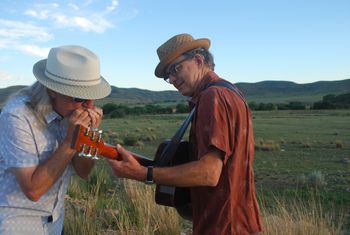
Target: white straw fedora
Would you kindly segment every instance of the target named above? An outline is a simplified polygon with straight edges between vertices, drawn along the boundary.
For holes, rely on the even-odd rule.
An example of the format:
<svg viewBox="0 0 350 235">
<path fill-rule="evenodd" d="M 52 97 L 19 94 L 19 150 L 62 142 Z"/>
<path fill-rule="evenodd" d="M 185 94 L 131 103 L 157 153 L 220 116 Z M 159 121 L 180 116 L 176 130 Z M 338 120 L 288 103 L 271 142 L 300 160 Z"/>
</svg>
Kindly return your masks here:
<svg viewBox="0 0 350 235">
<path fill-rule="evenodd" d="M 155 75 L 160 78 L 163 78 L 165 75 L 165 70 L 169 64 L 182 54 L 190 50 L 201 47 L 208 50 L 210 46 L 210 40 L 206 38 L 196 39 L 196 40 L 189 34 L 178 34 L 169 39 L 168 41 L 163 44 L 157 49 L 157 53 L 160 61 L 155 70 Z"/>
<path fill-rule="evenodd" d="M 54 48 L 51 49 L 48 55 L 48 58 L 37 62 L 33 67 L 33 72 L 38 81 L 46 87 L 63 95 L 85 99 L 100 99 L 109 95 L 111 91 L 111 88 L 109 84 L 100 74 L 100 65 L 99 58 L 91 51 L 83 47 L 75 45 L 67 45 Z"/>
</svg>

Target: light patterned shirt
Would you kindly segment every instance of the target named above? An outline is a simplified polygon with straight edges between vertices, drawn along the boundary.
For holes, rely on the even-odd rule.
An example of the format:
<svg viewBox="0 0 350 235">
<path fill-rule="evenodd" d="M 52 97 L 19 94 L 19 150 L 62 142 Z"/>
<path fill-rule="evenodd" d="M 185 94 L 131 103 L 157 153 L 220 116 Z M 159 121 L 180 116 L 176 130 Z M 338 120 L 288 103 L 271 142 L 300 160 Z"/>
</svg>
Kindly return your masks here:
<svg viewBox="0 0 350 235">
<path fill-rule="evenodd" d="M 9 170 L 12 168 L 19 168 L 34 167 L 46 161 L 53 153 L 62 141 L 67 131 L 67 126 L 59 114 L 53 111 L 45 115 L 46 127 L 41 123 L 28 104 L 29 97 L 23 96 L 17 96 L 8 103 L 2 110 L 0 117 L 0 131 L 1 129 L 0 141 L 0 234 L 61 234 L 63 224 L 64 212 L 64 197 L 67 191 L 72 169 L 71 164 L 66 168 L 63 174 L 51 188 L 36 202 L 29 200 L 22 191 L 17 181 L 15 175 Z M 48 216 L 52 216 L 52 222 L 47 222 Z"/>
</svg>

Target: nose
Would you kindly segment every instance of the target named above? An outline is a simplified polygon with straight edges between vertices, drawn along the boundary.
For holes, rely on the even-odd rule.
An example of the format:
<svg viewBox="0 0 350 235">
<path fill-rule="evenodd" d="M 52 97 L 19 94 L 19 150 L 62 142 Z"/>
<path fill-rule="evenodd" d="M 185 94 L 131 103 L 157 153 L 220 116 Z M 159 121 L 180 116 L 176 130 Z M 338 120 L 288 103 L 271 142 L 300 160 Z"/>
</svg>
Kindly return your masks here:
<svg viewBox="0 0 350 235">
<path fill-rule="evenodd" d="M 93 108 L 94 106 L 94 100 L 89 100 L 85 101 L 82 105 L 83 107 L 88 108 Z"/>
<path fill-rule="evenodd" d="M 169 82 L 170 84 L 174 84 L 174 83 L 176 80 L 176 76 L 175 76 L 171 74 L 169 76 Z"/>
</svg>

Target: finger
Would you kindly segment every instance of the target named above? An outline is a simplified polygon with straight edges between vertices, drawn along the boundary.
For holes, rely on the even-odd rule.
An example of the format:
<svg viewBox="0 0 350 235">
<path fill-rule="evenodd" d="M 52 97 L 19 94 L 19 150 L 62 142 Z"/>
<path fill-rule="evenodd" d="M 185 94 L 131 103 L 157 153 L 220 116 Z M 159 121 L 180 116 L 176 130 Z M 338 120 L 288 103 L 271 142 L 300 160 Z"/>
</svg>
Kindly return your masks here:
<svg viewBox="0 0 350 235">
<path fill-rule="evenodd" d="M 98 115 L 98 116 L 102 117 L 103 115 L 103 109 L 100 108 L 95 106 L 93 109 Z"/>
<path fill-rule="evenodd" d="M 92 126 L 93 127 L 97 128 L 99 125 L 101 121 L 101 116 L 102 118 L 101 114 L 100 114 L 97 112 L 91 109 L 88 109 L 89 117 L 91 118 Z"/>
<path fill-rule="evenodd" d="M 99 108 L 95 107 L 91 109 L 86 109 L 89 113 L 93 114 L 99 117 L 102 117 L 103 113 L 103 110 Z"/>
<path fill-rule="evenodd" d="M 75 120 L 79 119 L 79 118 L 81 115 L 82 114 L 85 112 L 83 109 L 77 109 L 71 114 L 70 119 Z"/>
</svg>

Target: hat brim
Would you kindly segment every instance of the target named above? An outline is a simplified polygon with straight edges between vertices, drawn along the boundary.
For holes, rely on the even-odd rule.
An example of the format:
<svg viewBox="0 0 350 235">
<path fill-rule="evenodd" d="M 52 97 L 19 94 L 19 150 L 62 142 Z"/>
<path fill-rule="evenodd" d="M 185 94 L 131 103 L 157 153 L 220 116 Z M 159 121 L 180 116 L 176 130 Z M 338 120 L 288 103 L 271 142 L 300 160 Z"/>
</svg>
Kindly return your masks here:
<svg viewBox="0 0 350 235">
<path fill-rule="evenodd" d="M 165 70 L 169 64 L 181 55 L 189 50 L 201 47 L 206 49 L 207 50 L 209 49 L 210 45 L 210 40 L 205 38 L 200 39 L 194 40 L 188 43 L 184 44 L 173 52 L 171 53 L 165 58 L 161 61 L 159 63 L 156 67 L 155 72 L 155 76 L 159 78 L 164 78 L 165 74 Z"/>
<path fill-rule="evenodd" d="M 101 99 L 107 97 L 111 92 L 111 87 L 107 81 L 101 76 L 101 81 L 99 84 L 91 86 L 71 85 L 66 84 L 55 81 L 49 78 L 45 75 L 45 71 L 47 59 L 45 59 L 37 62 L 33 67 L 33 74 L 41 84 L 50 89 L 59 93 L 67 96 L 85 99 L 92 99 L 90 100 Z"/>
</svg>

